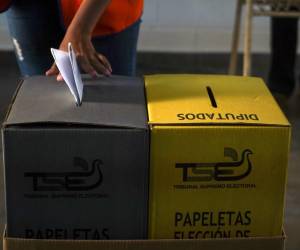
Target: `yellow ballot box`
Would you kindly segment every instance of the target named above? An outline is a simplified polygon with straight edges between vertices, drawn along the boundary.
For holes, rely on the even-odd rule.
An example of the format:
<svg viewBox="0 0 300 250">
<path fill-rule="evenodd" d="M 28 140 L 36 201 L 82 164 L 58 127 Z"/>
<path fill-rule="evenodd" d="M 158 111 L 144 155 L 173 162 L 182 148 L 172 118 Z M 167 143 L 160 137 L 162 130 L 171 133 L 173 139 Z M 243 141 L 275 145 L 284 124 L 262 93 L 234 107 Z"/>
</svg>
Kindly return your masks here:
<svg viewBox="0 0 300 250">
<path fill-rule="evenodd" d="M 261 79 L 248 77 L 197 75 L 156 75 L 145 77 L 147 99 L 148 103 L 149 122 L 151 130 L 149 223 L 149 237 L 153 239 L 186 239 L 274 236 L 281 235 L 282 231 L 285 189 L 290 137 L 290 125 Z"/>
</svg>

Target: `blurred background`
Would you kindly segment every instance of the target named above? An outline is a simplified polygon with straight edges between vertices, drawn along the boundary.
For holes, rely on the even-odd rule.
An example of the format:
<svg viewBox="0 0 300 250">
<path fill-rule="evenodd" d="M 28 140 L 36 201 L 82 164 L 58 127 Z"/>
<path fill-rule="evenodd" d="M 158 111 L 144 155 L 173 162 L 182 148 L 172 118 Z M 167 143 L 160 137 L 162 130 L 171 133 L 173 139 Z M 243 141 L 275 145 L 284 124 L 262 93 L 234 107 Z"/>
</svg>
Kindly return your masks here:
<svg viewBox="0 0 300 250">
<path fill-rule="evenodd" d="M 138 63 L 137 67 L 139 75 L 157 73 L 192 73 L 215 74 L 227 74 L 228 70 L 236 2 L 235 0 L 184 0 L 145 0 L 144 11 L 138 46 Z M 300 193 L 300 99 L 298 86 L 295 93 L 287 102 L 279 103 L 292 124 L 293 128 L 293 133 L 286 200 L 285 229 L 287 236 L 286 250 L 300 250 L 300 244 Z M 7 107 L 18 83 L 20 76 L 13 51 L 12 43 L 7 30 L 5 16 L 0 13 L 0 121 L 3 120 Z M 262 77 L 266 82 L 269 68 L 270 52 L 270 17 L 256 17 L 253 21 L 252 64 L 252 75 Z M 3 182 L 1 185 L 1 201 L 0 220 L 2 226 L 5 222 L 3 191 Z M 238 75 L 242 73 L 241 55 L 239 53 Z M 242 38 L 240 42 L 242 48 Z M 245 32 L 242 30 L 241 35 Z"/>
<path fill-rule="evenodd" d="M 223 1 L 217 0 L 187 0 L 183 1 L 177 0 L 144 0 L 144 10 L 142 27 L 140 35 L 139 51 L 164 52 L 228 52 L 230 47 L 236 0 L 230 0 Z M 256 52 L 267 52 L 269 48 L 269 22 L 268 18 L 256 18 L 254 26 L 254 42 L 253 46 Z M 8 49 L 12 48 L 11 42 L 7 32 L 3 13 L 0 17 L 0 49 Z"/>
</svg>

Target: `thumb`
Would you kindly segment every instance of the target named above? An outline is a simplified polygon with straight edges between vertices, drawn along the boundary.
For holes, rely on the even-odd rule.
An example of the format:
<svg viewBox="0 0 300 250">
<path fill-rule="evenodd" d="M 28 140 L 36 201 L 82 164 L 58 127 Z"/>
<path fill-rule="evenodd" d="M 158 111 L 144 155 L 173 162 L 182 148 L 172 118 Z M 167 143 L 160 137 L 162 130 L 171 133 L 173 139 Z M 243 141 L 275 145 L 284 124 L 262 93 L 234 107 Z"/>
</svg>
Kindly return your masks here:
<svg viewBox="0 0 300 250">
<path fill-rule="evenodd" d="M 57 75 L 59 72 L 59 71 L 55 63 L 53 63 L 50 69 L 46 71 L 45 75 L 46 73 L 46 77 L 47 76 Z"/>
<path fill-rule="evenodd" d="M 58 80 L 56 81 L 64 81 L 64 80 L 61 74 L 60 73 L 58 74 L 56 79 Z"/>
</svg>

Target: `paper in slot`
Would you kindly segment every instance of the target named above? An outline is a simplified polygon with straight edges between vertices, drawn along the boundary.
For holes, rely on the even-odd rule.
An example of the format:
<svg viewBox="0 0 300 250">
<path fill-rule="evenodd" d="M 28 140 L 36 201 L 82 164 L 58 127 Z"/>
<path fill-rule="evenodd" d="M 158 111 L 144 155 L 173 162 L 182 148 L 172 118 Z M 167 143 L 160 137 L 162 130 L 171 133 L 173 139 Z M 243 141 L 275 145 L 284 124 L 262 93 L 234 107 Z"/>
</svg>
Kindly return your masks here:
<svg viewBox="0 0 300 250">
<path fill-rule="evenodd" d="M 56 64 L 63 78 L 70 90 L 74 98 L 77 105 L 81 105 L 82 101 L 83 91 L 83 84 L 79 68 L 76 60 L 76 56 L 72 47 L 71 43 L 69 43 L 68 46 L 68 52 L 52 48 L 51 47 L 51 52 L 54 58 Z"/>
</svg>

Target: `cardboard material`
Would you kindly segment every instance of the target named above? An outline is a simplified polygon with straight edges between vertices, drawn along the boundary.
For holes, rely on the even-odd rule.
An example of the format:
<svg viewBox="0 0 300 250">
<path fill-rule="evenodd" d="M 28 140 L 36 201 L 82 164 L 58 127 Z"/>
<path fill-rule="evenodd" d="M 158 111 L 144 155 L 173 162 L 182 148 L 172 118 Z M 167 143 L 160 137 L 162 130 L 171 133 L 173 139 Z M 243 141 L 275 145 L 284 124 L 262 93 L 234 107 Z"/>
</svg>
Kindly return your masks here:
<svg viewBox="0 0 300 250">
<path fill-rule="evenodd" d="M 228 250 L 284 250 L 284 243 L 285 237 L 283 236 L 250 238 L 232 239 L 216 239 L 194 240 L 118 240 L 94 241 L 88 240 L 84 241 L 80 240 L 41 240 L 21 239 L 4 237 L 3 242 L 3 250 L 30 250 L 34 249 L 53 250 L 95 250 L 102 249 L 117 250 L 121 249 L 134 250 L 194 250 L 198 249 L 205 250 L 215 250 L 219 249 Z"/>
<path fill-rule="evenodd" d="M 284 201 L 290 134 L 290 125 L 262 81 L 257 78 L 218 76 L 174 75 L 159 75 L 145 77 L 148 104 L 149 122 L 151 126 L 149 226 L 149 237 L 153 239 L 196 239 L 222 237 L 226 238 L 237 237 L 276 236 L 282 231 Z"/>
<path fill-rule="evenodd" d="M 148 134 L 143 81 L 139 78 L 113 77 L 108 78 L 104 77 L 96 80 L 85 79 L 84 97 L 81 107 L 75 107 L 73 98 L 66 85 L 57 83 L 54 78 L 40 77 L 25 78 L 16 96 L 3 128 L 3 146 L 5 169 L 7 220 L 7 233 L 8 237 L 63 239 L 141 239 L 147 237 L 148 168 Z"/>
<path fill-rule="evenodd" d="M 8 116 L 3 126 L 29 124 L 69 124 L 74 126 L 78 125 L 97 126 L 138 128 L 147 129 L 147 122 L 144 92 L 144 87 L 142 79 L 116 76 L 99 78 L 98 80 L 92 80 L 88 78 L 83 78 L 85 86 L 84 91 L 83 102 L 81 106 L 77 107 L 74 103 L 72 95 L 65 84 L 59 83 L 53 78 L 38 76 L 25 80 L 22 84 Z"/>
</svg>

